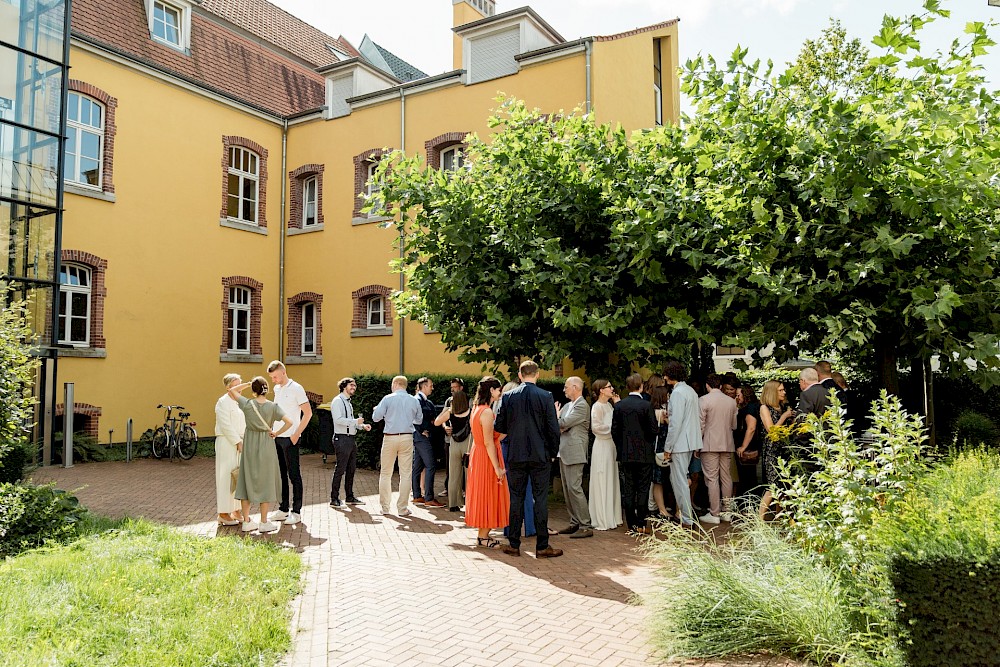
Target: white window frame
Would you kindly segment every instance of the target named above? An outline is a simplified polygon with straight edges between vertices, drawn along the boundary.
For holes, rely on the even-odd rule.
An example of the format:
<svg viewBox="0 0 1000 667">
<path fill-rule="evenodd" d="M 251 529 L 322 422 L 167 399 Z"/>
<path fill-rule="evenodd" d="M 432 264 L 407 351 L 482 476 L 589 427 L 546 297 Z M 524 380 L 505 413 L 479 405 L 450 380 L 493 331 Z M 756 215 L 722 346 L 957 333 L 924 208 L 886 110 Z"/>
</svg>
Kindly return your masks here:
<svg viewBox="0 0 1000 667">
<path fill-rule="evenodd" d="M 68 106 L 72 108 L 75 103 L 76 120 L 71 120 L 67 112 L 67 130 L 65 180 L 81 187 L 100 191 L 103 186 L 103 166 L 105 135 L 106 111 L 105 106 L 95 99 L 75 91 L 68 91 Z M 90 134 L 96 136 L 98 145 L 98 154 L 96 158 L 98 179 L 96 184 L 89 183 L 84 180 L 76 180 L 75 176 L 80 173 L 80 166 L 83 134 Z M 81 121 L 81 113 L 84 104 L 90 104 L 100 112 L 100 119 L 96 125 L 92 122 L 88 124 Z M 75 154 L 69 152 L 70 139 L 76 150 Z M 92 159 L 90 155 L 85 157 Z"/>
<path fill-rule="evenodd" d="M 148 23 L 148 27 L 150 38 L 160 44 L 185 52 L 190 51 L 191 19 L 191 7 L 190 0 L 144 0 Z M 177 17 L 177 27 L 178 41 L 174 42 L 167 39 L 165 34 L 161 36 L 156 34 L 157 24 L 166 25 L 163 21 L 157 21 L 156 14 L 157 8 L 161 8 L 165 12 L 169 10 L 175 13 Z"/>
<path fill-rule="evenodd" d="M 368 297 L 366 307 L 367 312 L 366 321 L 368 329 L 386 329 L 386 311 L 384 297 L 380 295 Z M 381 321 L 380 323 L 373 323 L 373 317 L 376 313 Z"/>
<path fill-rule="evenodd" d="M 367 197 L 370 199 L 380 191 L 381 187 L 377 185 L 375 177 L 378 165 L 378 161 L 367 161 L 366 172 L 366 182 L 365 184 Z"/>
<path fill-rule="evenodd" d="M 461 144 L 458 144 L 448 147 L 440 151 L 439 157 L 440 169 L 443 171 L 457 171 L 467 166 L 465 158 L 465 152 Z M 455 163 L 457 165 L 449 169 L 446 165 L 447 158 L 451 154 Z"/>
<path fill-rule="evenodd" d="M 301 318 L 301 356 L 317 356 L 317 347 L 316 334 L 318 329 L 316 318 L 317 311 L 316 304 L 311 302 L 301 304 L 300 308 Z M 307 313 L 311 312 L 312 326 L 307 325 Z M 311 334 L 311 348 L 307 343 L 308 338 L 307 334 Z"/>
<path fill-rule="evenodd" d="M 252 311 L 251 306 L 253 294 L 250 288 L 243 286 L 229 286 L 229 294 L 228 317 L 227 330 L 228 352 L 235 354 L 249 354 L 251 350 Z M 246 337 L 246 344 L 244 348 L 238 347 L 238 335 L 241 331 L 245 331 Z M 239 315 L 244 313 L 246 325 L 244 329 L 239 326 Z"/>
<path fill-rule="evenodd" d="M 659 85 L 654 84 L 653 88 L 654 94 L 654 100 L 655 122 L 656 126 L 663 126 L 662 96 L 662 91 Z"/>
<path fill-rule="evenodd" d="M 66 263 L 61 265 L 59 280 L 60 284 L 60 306 L 58 340 L 60 344 L 76 347 L 90 347 L 93 272 L 90 268 L 79 264 Z M 85 336 L 83 340 L 73 340 L 71 336 L 73 321 L 83 319 L 85 326 Z M 73 315 L 72 304 L 79 299 L 85 300 L 85 316 Z M 69 280 L 70 276 L 77 276 L 76 284 L 69 282 L 64 282 L 64 277 Z"/>
<path fill-rule="evenodd" d="M 301 193 L 302 197 L 302 229 L 313 227 L 318 224 L 318 177 L 314 175 L 304 179 L 301 184 L 302 189 Z M 309 196 L 310 186 L 312 190 L 312 195 L 311 202 Z M 311 222 L 310 219 L 310 206 L 311 208 Z"/>
<path fill-rule="evenodd" d="M 257 153 L 240 146 L 230 146 L 227 173 L 227 215 L 229 220 L 243 224 L 258 225 L 260 217 L 260 179 L 261 157 Z M 244 197 L 243 193 L 247 182 L 253 182 L 253 198 L 254 214 L 252 220 L 246 218 L 245 208 L 249 200 Z M 228 215 L 229 205 L 234 197 L 237 201 L 237 216 Z M 233 176 L 237 178 L 236 194 L 234 196 L 230 183 Z M 242 168 L 243 164 L 252 165 L 256 168 L 252 170 Z"/>
</svg>

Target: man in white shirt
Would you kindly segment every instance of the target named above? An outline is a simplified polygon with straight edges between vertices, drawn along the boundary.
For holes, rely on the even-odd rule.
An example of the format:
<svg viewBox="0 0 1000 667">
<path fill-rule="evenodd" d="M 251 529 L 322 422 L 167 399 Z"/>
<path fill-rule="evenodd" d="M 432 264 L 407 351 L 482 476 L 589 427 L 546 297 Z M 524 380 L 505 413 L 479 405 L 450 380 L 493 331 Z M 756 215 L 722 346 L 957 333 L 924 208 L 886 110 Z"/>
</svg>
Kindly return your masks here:
<svg viewBox="0 0 1000 667">
<path fill-rule="evenodd" d="M 333 443 L 337 459 L 335 471 L 333 475 L 330 506 L 336 508 L 343 507 L 340 497 L 340 488 L 343 481 L 346 497 L 346 503 L 353 505 L 360 505 L 364 503 L 354 495 L 353 486 L 356 468 L 357 447 L 355 437 L 358 429 L 370 432 L 371 424 L 365 424 L 363 416 L 355 416 L 351 400 L 357 389 L 356 380 L 346 376 L 338 384 L 341 393 L 331 402 L 331 411 L 334 423 Z"/>
<path fill-rule="evenodd" d="M 301 521 L 301 510 L 303 499 L 303 487 L 299 464 L 299 441 L 312 416 L 312 410 L 304 389 L 300 384 L 288 378 L 286 368 L 282 362 L 275 360 L 268 365 L 267 370 L 273 386 L 275 401 L 292 421 L 292 427 L 288 430 L 289 436 L 274 438 L 278 457 L 282 491 L 281 501 L 278 512 L 271 515 L 272 520 L 283 520 L 285 525 L 295 525 Z M 275 422 L 274 430 L 278 432 L 283 426 L 283 422 Z M 289 506 L 289 490 L 291 486 L 292 502 Z"/>
</svg>

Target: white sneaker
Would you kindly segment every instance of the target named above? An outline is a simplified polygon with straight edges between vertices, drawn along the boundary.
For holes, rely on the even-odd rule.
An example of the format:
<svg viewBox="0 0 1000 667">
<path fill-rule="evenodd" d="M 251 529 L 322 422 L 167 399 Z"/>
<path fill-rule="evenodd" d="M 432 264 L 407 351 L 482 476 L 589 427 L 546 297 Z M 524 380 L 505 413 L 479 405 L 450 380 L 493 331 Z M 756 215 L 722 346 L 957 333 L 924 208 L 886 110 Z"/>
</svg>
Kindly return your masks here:
<svg viewBox="0 0 1000 667">
<path fill-rule="evenodd" d="M 448 491 L 447 490 L 443 490 L 437 494 L 437 497 L 445 497 L 448 495 Z"/>
<path fill-rule="evenodd" d="M 407 508 L 398 511 L 398 516 L 403 517 L 404 517 L 412 515 L 412 512 Z"/>
<path fill-rule="evenodd" d="M 284 519 L 283 524 L 288 526 L 295 525 L 301 522 L 301 518 L 300 515 L 294 512 L 292 512 Z"/>
<path fill-rule="evenodd" d="M 267 521 L 269 522 L 261 523 L 258 527 L 259 533 L 265 533 L 274 532 L 279 530 L 279 524 L 271 521 Z"/>
<path fill-rule="evenodd" d="M 252 532 L 259 529 L 257 528 L 259 527 L 257 522 L 249 521 L 251 522 L 243 522 L 241 528 L 243 532 Z"/>
<path fill-rule="evenodd" d="M 733 519 L 733 515 L 732 512 L 727 512 L 723 511 L 725 512 L 720 513 L 719 517 L 722 521 L 731 523 Z"/>
<path fill-rule="evenodd" d="M 703 523 L 714 524 L 720 524 L 720 517 L 712 515 L 711 513 L 707 513 L 699 518 L 699 521 Z"/>
<path fill-rule="evenodd" d="M 286 519 L 290 515 L 286 512 L 281 511 L 278 511 L 270 513 L 269 520 L 278 521 L 282 521 Z"/>
</svg>

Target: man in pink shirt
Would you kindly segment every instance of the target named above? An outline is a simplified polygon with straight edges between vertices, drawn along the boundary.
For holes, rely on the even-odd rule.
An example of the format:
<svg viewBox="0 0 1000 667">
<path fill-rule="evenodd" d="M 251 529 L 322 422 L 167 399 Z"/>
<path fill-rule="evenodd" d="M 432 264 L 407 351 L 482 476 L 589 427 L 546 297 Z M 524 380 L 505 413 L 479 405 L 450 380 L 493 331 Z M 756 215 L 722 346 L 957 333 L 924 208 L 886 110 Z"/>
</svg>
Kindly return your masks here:
<svg viewBox="0 0 1000 667">
<path fill-rule="evenodd" d="M 733 432 L 737 425 L 738 407 L 736 401 L 721 391 L 721 378 L 712 373 L 705 381 L 710 391 L 699 399 L 703 447 L 701 451 L 701 460 L 710 502 L 710 511 L 698 519 L 704 523 L 719 524 L 720 520 L 731 521 L 733 516 L 729 510 L 733 491 L 731 468 L 732 455 L 735 450 Z"/>
</svg>

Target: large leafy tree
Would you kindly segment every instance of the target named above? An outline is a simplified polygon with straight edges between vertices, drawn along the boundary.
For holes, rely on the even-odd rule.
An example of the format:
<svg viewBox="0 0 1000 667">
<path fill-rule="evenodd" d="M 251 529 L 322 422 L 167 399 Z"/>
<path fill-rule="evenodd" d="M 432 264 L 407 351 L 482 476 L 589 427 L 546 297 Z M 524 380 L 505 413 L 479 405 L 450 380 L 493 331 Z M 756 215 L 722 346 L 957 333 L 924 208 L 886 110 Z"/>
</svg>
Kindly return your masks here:
<svg viewBox="0 0 1000 667">
<path fill-rule="evenodd" d="M 955 373 L 973 370 L 983 385 L 997 384 L 1000 279 L 996 264 L 1000 247 L 997 186 L 998 148 L 995 98 L 986 88 L 977 59 L 992 44 L 982 23 L 968 24 L 965 40 L 956 40 L 946 52 L 929 57 L 920 54 L 919 30 L 948 12 L 929 0 L 922 15 L 899 19 L 886 17 L 874 42 L 883 52 L 872 57 L 834 25 L 818 42 L 808 42 L 798 60 L 779 76 L 772 75 L 770 65 L 746 62 L 746 51 L 738 50 L 724 66 L 700 57 L 686 65 L 683 89 L 697 101 L 697 110 L 686 126 L 698 166 L 695 185 L 710 216 L 726 229 L 729 240 L 704 259 L 710 268 L 702 285 L 720 296 L 719 305 L 733 315 L 733 331 L 749 346 L 761 348 L 773 340 L 780 356 L 796 349 L 872 350 L 882 386 L 896 392 L 898 364 L 938 355 L 943 369 Z"/>
</svg>

